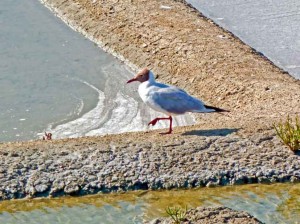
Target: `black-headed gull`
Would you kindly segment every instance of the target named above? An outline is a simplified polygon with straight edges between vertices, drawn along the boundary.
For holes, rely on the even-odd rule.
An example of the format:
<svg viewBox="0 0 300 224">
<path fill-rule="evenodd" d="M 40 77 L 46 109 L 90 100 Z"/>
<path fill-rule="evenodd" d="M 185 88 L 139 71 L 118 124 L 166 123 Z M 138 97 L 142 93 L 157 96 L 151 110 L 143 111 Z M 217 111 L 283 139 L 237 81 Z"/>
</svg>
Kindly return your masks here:
<svg viewBox="0 0 300 224">
<path fill-rule="evenodd" d="M 155 110 L 164 113 L 170 117 L 164 118 L 156 118 L 148 123 L 154 126 L 159 120 L 170 120 L 170 124 L 168 132 L 161 134 L 168 134 L 172 133 L 172 115 L 179 115 L 183 114 L 187 112 L 206 113 L 215 112 L 229 112 L 226 110 L 215 107 L 205 105 L 203 102 L 192 96 L 191 96 L 183 90 L 174 86 L 172 86 L 156 82 L 153 73 L 148 69 L 144 67 L 134 78 L 127 81 L 127 84 L 138 80 L 141 84 L 139 85 L 138 92 L 144 103 L 150 107 Z"/>
</svg>

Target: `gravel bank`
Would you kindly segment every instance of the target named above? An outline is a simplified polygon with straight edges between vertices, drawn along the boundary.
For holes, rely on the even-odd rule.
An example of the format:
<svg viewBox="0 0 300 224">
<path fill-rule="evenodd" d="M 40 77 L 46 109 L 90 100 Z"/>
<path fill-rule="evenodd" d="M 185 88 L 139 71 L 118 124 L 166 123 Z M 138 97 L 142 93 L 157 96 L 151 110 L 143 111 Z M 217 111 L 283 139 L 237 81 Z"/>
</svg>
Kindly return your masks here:
<svg viewBox="0 0 300 224">
<path fill-rule="evenodd" d="M 34 197 L 44 196 L 77 195 L 91 194 L 99 192 L 111 192 L 141 189 L 161 189 L 184 188 L 225 185 L 232 185 L 250 183 L 295 182 L 300 180 L 300 160 L 298 155 L 294 155 L 282 148 L 281 144 L 271 131 L 245 137 L 240 135 L 234 130 L 210 130 L 202 131 L 196 130 L 191 127 L 177 129 L 172 137 L 160 136 L 158 132 L 136 133 L 132 139 L 133 134 L 111 135 L 100 137 L 58 140 L 45 142 L 40 141 L 25 143 L 1 144 L 0 149 L 0 193 L 0 199 L 22 198 L 27 196 Z"/>
<path fill-rule="evenodd" d="M 140 189 L 166 189 L 184 187 L 210 186 L 235 184 L 280 182 L 289 181 L 294 182 L 300 180 L 300 157 L 289 152 L 279 141 L 271 127 L 272 123 L 288 114 L 292 116 L 300 112 L 300 85 L 298 81 L 289 76 L 253 50 L 182 2 L 169 0 L 133 1 L 110 1 L 70 0 L 43 0 L 45 4 L 70 23 L 74 28 L 78 29 L 118 57 L 134 67 L 150 66 L 159 76 L 159 80 L 175 84 L 186 89 L 194 95 L 203 99 L 206 103 L 232 110 L 228 116 L 217 114 L 197 115 L 197 125 L 189 127 L 179 127 L 174 129 L 174 135 L 162 136 L 155 131 L 85 138 L 0 144 L 0 199 L 47 196 L 72 195 Z"/>
<path fill-rule="evenodd" d="M 185 224 L 200 224 L 223 223 L 246 224 L 259 224 L 263 223 L 261 222 L 246 212 L 240 211 L 236 211 L 229 208 L 223 207 L 203 208 L 199 207 L 197 208 L 188 210 L 186 214 L 185 220 L 180 223 Z M 171 224 L 175 222 L 170 218 L 160 218 L 144 224 Z"/>
</svg>

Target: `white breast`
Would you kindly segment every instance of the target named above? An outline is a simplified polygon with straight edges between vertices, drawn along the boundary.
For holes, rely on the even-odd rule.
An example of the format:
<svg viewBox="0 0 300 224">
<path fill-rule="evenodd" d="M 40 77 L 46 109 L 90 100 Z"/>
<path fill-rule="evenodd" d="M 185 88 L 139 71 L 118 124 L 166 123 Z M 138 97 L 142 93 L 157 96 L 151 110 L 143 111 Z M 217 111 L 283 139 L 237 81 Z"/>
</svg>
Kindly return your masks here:
<svg viewBox="0 0 300 224">
<path fill-rule="evenodd" d="M 147 99 L 149 95 L 149 89 L 150 91 L 149 84 L 147 81 L 142 83 L 139 86 L 138 91 L 140 96 L 144 103 L 147 103 Z"/>
<path fill-rule="evenodd" d="M 158 87 L 148 82 L 145 82 L 141 83 L 138 89 L 139 94 L 144 103 L 154 110 L 164 113 L 168 115 L 172 115 L 160 107 L 160 105 L 156 104 L 153 98 L 153 92 L 155 92 L 158 88 Z"/>
</svg>

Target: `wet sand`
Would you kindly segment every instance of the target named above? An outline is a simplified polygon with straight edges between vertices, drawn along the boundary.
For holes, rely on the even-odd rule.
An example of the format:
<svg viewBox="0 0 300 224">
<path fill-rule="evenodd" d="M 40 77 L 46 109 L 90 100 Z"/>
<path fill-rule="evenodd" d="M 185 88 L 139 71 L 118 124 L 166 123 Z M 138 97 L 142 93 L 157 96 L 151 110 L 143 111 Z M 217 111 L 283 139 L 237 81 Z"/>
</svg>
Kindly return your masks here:
<svg viewBox="0 0 300 224">
<path fill-rule="evenodd" d="M 198 12 L 181 1 L 113 1 L 67 0 L 62 2 L 58 0 L 48 0 L 43 2 L 72 26 L 91 38 L 106 50 L 130 65 L 135 70 L 147 66 L 157 74 L 159 81 L 167 82 L 182 87 L 208 104 L 232 110 L 228 115 L 213 114 L 196 115 L 197 124 L 193 126 L 175 128 L 173 135 L 160 136 L 158 131 L 130 133 L 97 137 L 56 140 L 45 142 L 40 141 L 0 144 L 1 160 L 1 199 L 70 194 L 83 194 L 140 189 L 163 189 L 253 183 L 283 182 L 288 181 L 295 182 L 300 180 L 300 157 L 291 153 L 279 140 L 275 135 L 272 124 L 289 115 L 293 116 L 300 112 L 300 81 L 293 78 L 232 35 L 204 17 Z"/>
</svg>

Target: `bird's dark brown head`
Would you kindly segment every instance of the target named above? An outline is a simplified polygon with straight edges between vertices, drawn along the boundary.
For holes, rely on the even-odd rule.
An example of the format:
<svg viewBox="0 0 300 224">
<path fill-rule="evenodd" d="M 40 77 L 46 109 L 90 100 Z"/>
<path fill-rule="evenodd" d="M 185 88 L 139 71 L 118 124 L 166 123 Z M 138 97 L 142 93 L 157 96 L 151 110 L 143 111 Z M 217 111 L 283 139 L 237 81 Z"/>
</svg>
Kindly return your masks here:
<svg viewBox="0 0 300 224">
<path fill-rule="evenodd" d="M 136 81 L 142 82 L 141 83 L 149 80 L 149 74 L 150 70 L 147 68 L 142 69 L 138 74 L 137 72 L 137 74 L 134 78 L 127 81 L 127 83 L 130 83 Z"/>
</svg>

